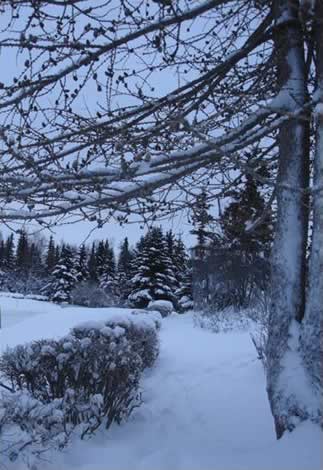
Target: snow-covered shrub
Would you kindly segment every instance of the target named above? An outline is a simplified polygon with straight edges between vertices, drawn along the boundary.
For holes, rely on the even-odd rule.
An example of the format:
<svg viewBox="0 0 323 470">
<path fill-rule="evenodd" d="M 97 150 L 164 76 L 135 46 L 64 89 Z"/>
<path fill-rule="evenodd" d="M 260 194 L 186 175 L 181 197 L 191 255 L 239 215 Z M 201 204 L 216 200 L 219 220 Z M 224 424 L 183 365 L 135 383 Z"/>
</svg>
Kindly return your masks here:
<svg viewBox="0 0 323 470">
<path fill-rule="evenodd" d="M 27 390 L 32 397 L 45 403 L 50 403 L 56 399 L 63 399 L 65 404 L 64 411 L 64 419 L 74 425 L 83 423 L 83 434 L 92 433 L 103 421 L 108 428 L 114 421 L 119 423 L 129 415 L 135 406 L 140 404 L 139 381 L 142 370 L 153 365 L 158 355 L 159 345 L 155 321 L 146 315 L 141 318 L 130 315 L 128 317 L 109 320 L 105 322 L 87 322 L 72 329 L 70 334 L 58 340 L 44 340 L 36 341 L 7 350 L 0 359 L 0 376 L 16 390 Z"/>
<path fill-rule="evenodd" d="M 10 298 L 21 299 L 25 298 L 23 294 L 17 292 L 3 291 L 1 292 L 0 293 L 0 297 L 6 297 Z"/>
<path fill-rule="evenodd" d="M 168 316 L 175 310 L 172 302 L 165 300 L 156 300 L 154 301 L 150 301 L 147 308 L 150 311 L 156 311 L 158 312 L 164 317 Z"/>
<path fill-rule="evenodd" d="M 62 372 L 57 359 L 61 351 L 59 341 L 53 340 L 39 340 L 23 345 L 19 345 L 14 348 L 6 350 L 0 358 L 0 375 L 6 379 L 11 385 L 14 390 L 28 390 L 35 398 L 47 401 L 56 398 L 61 398 L 65 392 L 59 390 L 59 385 L 63 383 L 61 379 Z"/>
<path fill-rule="evenodd" d="M 190 296 L 184 296 L 180 298 L 178 302 L 179 306 L 180 312 L 184 312 L 190 310 L 192 310 L 194 307 L 194 303 Z"/>
<path fill-rule="evenodd" d="M 160 330 L 161 329 L 162 321 L 162 315 L 157 311 L 151 310 L 148 312 L 144 309 L 135 309 L 131 310 L 131 312 L 132 315 L 139 315 L 142 317 L 147 314 L 149 319 L 154 321 L 155 326 L 157 330 Z"/>
<path fill-rule="evenodd" d="M 214 311 L 206 311 L 196 312 L 194 315 L 194 324 L 202 328 L 208 329 L 216 333 L 225 332 L 244 330 L 248 328 L 250 319 L 246 310 L 238 310 L 231 307 L 222 310 Z"/>
<path fill-rule="evenodd" d="M 79 339 L 83 339 L 89 337 L 97 341 L 101 336 L 106 340 L 110 334 L 112 343 L 120 341 L 125 341 L 128 348 L 134 356 L 137 354 L 142 362 L 141 369 L 152 366 L 158 356 L 159 350 L 159 341 L 157 331 L 160 326 L 157 318 L 150 318 L 144 314 L 139 317 L 133 316 L 116 319 L 108 320 L 104 322 L 103 327 L 101 322 L 87 322 L 72 329 L 72 335 Z"/>
<path fill-rule="evenodd" d="M 61 449 L 68 443 L 69 437 L 72 430 L 72 426 L 65 422 L 64 399 L 57 399 L 45 404 L 41 401 L 36 399 L 27 391 L 21 391 L 14 393 L 5 392 L 1 394 L 0 407 L 0 459 L 6 469 L 6 461 L 14 462 L 18 460 L 22 461 L 26 464 L 28 468 L 36 468 L 36 462 L 45 449 Z"/>
<path fill-rule="evenodd" d="M 104 289 L 100 288 L 97 284 L 86 281 L 77 284 L 71 293 L 71 303 L 76 305 L 89 307 L 94 308 L 109 307 L 113 305 L 114 303 L 113 299 L 106 293 Z"/>
<path fill-rule="evenodd" d="M 24 298 L 28 299 L 40 301 L 47 301 L 49 300 L 48 296 L 35 294 L 29 294 L 24 296 L 26 297 Z"/>
</svg>

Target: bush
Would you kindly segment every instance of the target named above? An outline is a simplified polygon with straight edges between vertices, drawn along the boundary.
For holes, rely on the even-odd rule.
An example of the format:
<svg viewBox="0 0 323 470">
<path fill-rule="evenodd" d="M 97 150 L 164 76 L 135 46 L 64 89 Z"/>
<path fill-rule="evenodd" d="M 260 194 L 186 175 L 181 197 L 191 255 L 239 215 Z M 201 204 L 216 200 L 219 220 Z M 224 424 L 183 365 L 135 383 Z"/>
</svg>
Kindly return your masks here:
<svg viewBox="0 0 323 470">
<path fill-rule="evenodd" d="M 76 305 L 94 308 L 109 307 L 113 306 L 115 303 L 114 299 L 107 294 L 103 289 L 99 287 L 96 284 L 86 281 L 80 283 L 72 290 L 71 295 L 71 303 Z"/>
<path fill-rule="evenodd" d="M 174 307 L 172 302 L 165 300 L 153 300 L 155 301 L 150 301 L 147 308 L 148 310 L 155 311 L 159 312 L 162 316 L 163 317 L 169 316 L 174 310 Z"/>
<path fill-rule="evenodd" d="M 3 379 L 11 384 L 14 391 L 27 391 L 31 397 L 45 405 L 52 403 L 56 400 L 63 400 L 64 423 L 70 423 L 74 426 L 82 424 L 82 436 L 93 432 L 103 421 L 107 428 L 114 422 L 120 423 L 123 419 L 127 418 L 133 409 L 140 404 L 139 382 L 141 373 L 145 368 L 153 365 L 158 355 L 159 345 L 155 321 L 144 316 L 127 315 L 129 316 L 113 318 L 105 322 L 90 322 L 82 324 L 72 329 L 70 334 L 58 340 L 41 340 L 7 350 L 0 359 L 0 373 Z"/>
<path fill-rule="evenodd" d="M 69 437 L 71 427 L 64 423 L 64 400 L 57 399 L 45 404 L 34 398 L 29 392 L 23 391 L 13 393 L 2 393 L 0 404 L 0 457 L 3 468 L 7 468 L 6 461 L 14 462 L 19 458 L 30 468 L 35 469 L 38 457 L 43 454 L 44 448 L 61 449 L 67 444 Z"/>
<path fill-rule="evenodd" d="M 239 310 L 231 308 L 215 311 L 208 311 L 196 312 L 194 315 L 194 324 L 202 328 L 208 329 L 215 333 L 217 333 L 244 330 L 248 328 L 250 319 L 248 311 L 244 310 Z"/>
<path fill-rule="evenodd" d="M 162 321 L 162 316 L 158 311 L 150 310 L 147 313 L 147 309 L 135 309 L 131 310 L 131 315 L 140 315 L 143 319 L 145 314 L 149 320 L 149 321 L 153 320 L 156 329 L 159 330 L 161 329 Z"/>
</svg>

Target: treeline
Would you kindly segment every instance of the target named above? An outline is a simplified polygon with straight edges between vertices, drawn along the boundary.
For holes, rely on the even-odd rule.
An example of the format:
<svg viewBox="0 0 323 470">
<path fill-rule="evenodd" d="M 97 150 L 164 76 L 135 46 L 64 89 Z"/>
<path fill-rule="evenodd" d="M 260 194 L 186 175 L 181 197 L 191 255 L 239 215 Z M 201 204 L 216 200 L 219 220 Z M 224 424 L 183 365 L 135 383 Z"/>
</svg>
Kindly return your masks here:
<svg viewBox="0 0 323 470">
<path fill-rule="evenodd" d="M 272 244 L 274 216 L 273 212 L 266 202 L 262 194 L 262 184 L 248 175 L 238 187 L 233 187 L 226 195 L 230 200 L 224 210 L 220 212 L 216 220 L 210 215 L 210 205 L 207 199 L 207 194 L 204 190 L 197 198 L 194 209 L 193 218 L 194 228 L 191 232 L 197 236 L 197 244 L 194 249 L 194 304 L 197 309 L 217 311 L 230 306 L 241 308 L 246 308 L 264 298 L 269 287 L 270 279 L 270 255 Z M 257 170 L 259 177 L 268 177 L 268 173 L 264 167 Z"/>
<path fill-rule="evenodd" d="M 20 232 L 17 242 L 11 233 L 5 240 L 0 233 L 0 289 L 4 291 L 17 292 L 25 294 L 39 294 L 47 279 L 49 271 L 45 254 L 46 252 L 46 240 L 41 237 L 28 236 L 24 230 Z M 57 246 L 56 260 L 59 260 L 59 250 Z"/>
<path fill-rule="evenodd" d="M 0 289 L 30 294 L 45 294 L 54 302 L 66 302 L 89 306 L 130 305 L 140 308 L 146 307 L 151 300 L 170 300 L 176 308 L 183 310 L 192 307 L 192 275 L 188 253 L 182 240 L 171 231 L 164 233 L 160 227 L 153 227 L 138 242 L 135 247 L 131 247 L 127 238 L 122 241 L 117 255 L 109 240 L 94 241 L 91 246 L 84 245 L 76 247 L 63 243 L 56 243 L 52 236 L 47 243 L 42 239 L 34 239 L 22 230 L 15 245 L 14 235 L 0 241 Z"/>
</svg>

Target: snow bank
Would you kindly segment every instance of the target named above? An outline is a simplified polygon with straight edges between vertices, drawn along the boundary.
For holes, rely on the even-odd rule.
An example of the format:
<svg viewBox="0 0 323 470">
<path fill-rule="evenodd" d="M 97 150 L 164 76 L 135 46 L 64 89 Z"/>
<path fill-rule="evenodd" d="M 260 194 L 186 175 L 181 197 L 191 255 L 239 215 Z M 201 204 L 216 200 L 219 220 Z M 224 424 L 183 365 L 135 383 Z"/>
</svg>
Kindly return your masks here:
<svg viewBox="0 0 323 470">
<path fill-rule="evenodd" d="M 31 461 L 34 469 L 38 465 L 37 456 L 49 449 L 54 450 L 68 443 L 71 437 L 76 436 L 82 437 L 91 435 L 100 427 L 107 429 L 115 422 L 119 424 L 127 419 L 135 408 L 141 405 L 140 380 L 145 369 L 153 366 L 159 354 L 159 344 L 156 320 L 146 314 L 134 315 L 129 311 L 112 312 L 105 320 L 89 320 L 75 325 L 66 336 L 62 336 L 58 339 L 42 339 L 8 349 L 0 356 L 0 382 L 12 387 L 15 393 L 4 392 L 0 393 L 0 455 L 4 465 L 14 462 Z M 59 414 L 59 422 L 54 420 Z"/>
<path fill-rule="evenodd" d="M 47 460 L 42 463 L 41 470 L 163 470 L 167 469 L 178 470 L 321 470 L 321 433 L 317 425 L 304 422 L 291 434 L 287 433 L 280 441 L 276 442 L 273 422 L 268 402 L 263 368 L 247 332 L 232 332 L 215 334 L 193 326 L 192 314 L 169 316 L 163 320 L 161 332 L 161 352 L 155 368 L 146 373 L 142 384 L 144 404 L 134 412 L 129 422 L 121 426 L 111 426 L 108 439 L 104 431 L 88 441 L 75 441 L 72 446 L 63 453 L 55 453 L 44 456 Z M 70 327 L 87 320 L 105 321 L 107 314 L 118 314 L 119 309 L 91 309 L 55 306 L 50 311 L 50 304 L 38 302 L 42 305 L 49 305 L 47 313 L 3 330 L 0 334 L 0 344 L 17 344 L 25 337 L 29 339 L 57 336 L 67 333 Z M 11 465 L 7 470 L 26 470 L 26 466 Z"/>
<path fill-rule="evenodd" d="M 63 306 L 47 302 L 43 302 L 27 299 L 19 299 L 4 297 L 0 297 L 0 306 L 2 317 L 2 330 L 0 330 L 0 353 L 8 346 L 12 347 L 16 345 L 43 338 L 58 338 L 68 333 L 71 328 L 78 324 L 88 320 L 99 321 L 104 321 L 110 318 L 124 318 L 131 314 L 131 309 L 111 308 L 87 308 L 65 305 Z"/>
<path fill-rule="evenodd" d="M 172 302 L 164 300 L 156 300 L 149 302 L 147 309 L 150 311 L 156 311 L 160 313 L 163 317 L 165 317 L 169 315 L 174 311 L 174 307 L 172 303 Z"/>
</svg>

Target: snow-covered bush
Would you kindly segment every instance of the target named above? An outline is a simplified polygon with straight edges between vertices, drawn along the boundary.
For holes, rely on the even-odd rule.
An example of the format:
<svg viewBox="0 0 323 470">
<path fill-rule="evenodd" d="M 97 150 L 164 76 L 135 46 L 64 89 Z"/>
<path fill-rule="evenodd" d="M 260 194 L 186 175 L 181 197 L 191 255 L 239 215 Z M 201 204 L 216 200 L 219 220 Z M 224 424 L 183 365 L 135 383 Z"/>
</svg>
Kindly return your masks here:
<svg viewBox="0 0 323 470">
<path fill-rule="evenodd" d="M 93 308 L 110 307 L 115 303 L 113 299 L 107 294 L 107 292 L 96 284 L 88 281 L 84 281 L 77 284 L 71 293 L 71 303 L 76 305 L 88 307 Z"/>
<path fill-rule="evenodd" d="M 141 315 L 139 316 L 143 317 L 143 315 L 148 315 L 149 320 L 153 320 L 156 328 L 158 330 L 160 330 L 162 323 L 162 316 L 159 311 L 150 310 L 148 313 L 146 309 L 134 309 L 130 311 L 132 315 Z"/>
<path fill-rule="evenodd" d="M 172 302 L 165 300 L 156 300 L 154 301 L 150 301 L 147 308 L 150 311 L 156 311 L 158 312 L 164 317 L 168 316 L 175 310 Z"/>
<path fill-rule="evenodd" d="M 5 392 L 1 394 L 0 407 L 0 459 L 6 469 L 6 460 L 12 462 L 19 460 L 23 461 L 29 468 L 37 468 L 36 463 L 39 456 L 43 453 L 45 448 L 60 449 L 64 447 L 68 441 L 72 426 L 65 422 L 64 417 L 64 399 L 59 399 L 53 400 L 48 404 L 36 399 L 28 391 L 20 391 L 15 393 L 11 393 Z"/>
<path fill-rule="evenodd" d="M 191 297 L 187 296 L 182 296 L 178 301 L 180 312 L 184 312 L 190 310 L 192 310 L 194 307 L 194 303 Z"/>
<path fill-rule="evenodd" d="M 153 365 L 158 355 L 159 345 L 155 321 L 146 315 L 142 318 L 131 315 L 124 317 L 113 318 L 105 322 L 87 322 L 72 329 L 70 334 L 58 340 L 44 340 L 36 341 L 7 350 L 0 359 L 0 377 L 16 391 L 26 391 L 35 399 L 49 405 L 56 399 L 64 401 L 64 421 L 76 425 L 82 425 L 82 435 L 93 432 L 102 422 L 107 428 L 114 422 L 119 423 L 128 416 L 134 408 L 140 404 L 139 381 L 142 370 Z"/>
<path fill-rule="evenodd" d="M 194 315 L 194 324 L 202 328 L 208 329 L 216 333 L 234 331 L 244 330 L 248 328 L 250 320 L 249 315 L 247 310 L 238 310 L 231 307 L 222 310 L 214 311 L 206 311 L 196 312 Z"/>
<path fill-rule="evenodd" d="M 140 367 L 142 370 L 147 367 L 151 367 L 157 358 L 159 351 L 159 341 L 157 333 L 159 326 L 157 319 L 151 318 L 144 314 L 137 317 L 132 315 L 109 320 L 105 321 L 103 325 L 101 322 L 87 322 L 72 329 L 71 334 L 80 340 L 86 338 L 90 338 L 96 342 L 102 337 L 104 342 L 110 335 L 112 344 L 115 342 L 125 342 L 127 353 L 130 349 L 134 357 L 138 355 L 142 363 Z"/>
<path fill-rule="evenodd" d="M 49 300 L 48 296 L 35 294 L 28 294 L 27 296 L 26 294 L 24 298 L 32 300 L 43 301 L 47 301 Z"/>
</svg>

